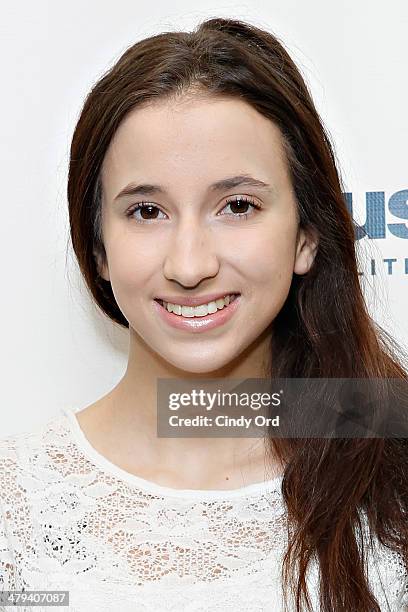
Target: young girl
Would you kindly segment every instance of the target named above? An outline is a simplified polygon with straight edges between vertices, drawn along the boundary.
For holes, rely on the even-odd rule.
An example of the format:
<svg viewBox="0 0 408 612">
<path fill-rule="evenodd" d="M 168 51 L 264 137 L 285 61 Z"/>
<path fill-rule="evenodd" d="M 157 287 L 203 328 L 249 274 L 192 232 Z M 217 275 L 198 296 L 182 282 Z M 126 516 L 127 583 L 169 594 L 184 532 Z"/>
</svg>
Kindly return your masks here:
<svg viewBox="0 0 408 612">
<path fill-rule="evenodd" d="M 407 378 L 407 372 L 391 347 L 392 340 L 368 315 L 357 272 L 353 221 L 347 209 L 332 147 L 299 71 L 279 41 L 269 33 L 238 20 L 215 18 L 202 22 L 193 32 L 167 32 L 141 41 L 130 47 L 88 94 L 73 136 L 69 168 L 68 197 L 72 244 L 84 279 L 97 305 L 113 321 L 129 329 L 129 353 L 126 374 L 108 394 L 80 411 L 68 408 L 33 432 L 7 437 L 0 442 L 1 523 L 0 538 L 0 585 L 3 590 L 69 591 L 61 609 L 80 611 L 282 611 L 363 612 L 408 610 L 408 448 L 405 438 L 318 438 L 158 437 L 157 432 L 157 379 L 333 378 Z"/>
</svg>

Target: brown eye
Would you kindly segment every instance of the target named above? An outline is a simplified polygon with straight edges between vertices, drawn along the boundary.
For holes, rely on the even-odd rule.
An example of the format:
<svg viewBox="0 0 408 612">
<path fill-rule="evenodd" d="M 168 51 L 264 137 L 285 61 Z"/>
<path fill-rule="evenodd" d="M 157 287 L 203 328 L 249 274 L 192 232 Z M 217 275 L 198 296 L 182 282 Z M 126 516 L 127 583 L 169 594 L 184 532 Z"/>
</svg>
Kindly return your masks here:
<svg viewBox="0 0 408 612">
<path fill-rule="evenodd" d="M 248 211 L 248 207 L 252 204 L 247 199 L 241 198 L 236 198 L 238 199 L 228 201 L 226 205 L 229 205 L 232 212 L 237 214 L 241 213 L 245 213 Z"/>
<path fill-rule="evenodd" d="M 158 208 L 152 205 L 143 205 L 145 206 L 141 206 L 140 211 L 141 216 L 143 219 L 147 219 L 156 218 L 156 216 L 158 215 L 154 214 L 158 212 Z"/>
<path fill-rule="evenodd" d="M 130 209 L 126 214 L 127 217 L 132 218 L 137 222 L 141 222 L 145 221 L 154 220 L 157 218 L 157 212 L 161 212 L 157 209 L 159 208 L 151 204 L 145 202 L 141 202 L 135 206 Z M 140 212 L 141 219 L 136 217 L 136 213 Z"/>
<path fill-rule="evenodd" d="M 253 215 L 255 210 L 260 210 L 261 206 L 257 204 L 253 201 L 246 197 L 238 197 L 228 200 L 224 208 L 230 207 L 232 214 L 227 214 L 227 216 L 232 216 L 233 218 L 238 220 L 243 219 L 247 219 L 248 217 Z M 248 211 L 248 207 L 252 207 L 252 213 L 246 212 Z"/>
</svg>

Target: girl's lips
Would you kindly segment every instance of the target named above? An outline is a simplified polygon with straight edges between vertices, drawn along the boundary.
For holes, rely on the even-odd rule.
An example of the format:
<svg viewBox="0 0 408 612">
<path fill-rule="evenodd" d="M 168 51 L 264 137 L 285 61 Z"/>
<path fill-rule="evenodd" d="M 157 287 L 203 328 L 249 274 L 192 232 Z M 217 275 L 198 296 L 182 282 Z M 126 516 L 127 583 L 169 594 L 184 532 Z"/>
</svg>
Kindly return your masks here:
<svg viewBox="0 0 408 612">
<path fill-rule="evenodd" d="M 197 333 L 203 332 L 222 325 L 228 321 L 229 321 L 239 306 L 241 295 L 239 295 L 228 305 L 219 310 L 215 313 L 206 315 L 202 317 L 185 317 L 168 312 L 160 303 L 155 300 L 153 302 L 155 308 L 162 320 L 173 327 L 177 329 L 185 330 L 190 332 Z"/>
</svg>

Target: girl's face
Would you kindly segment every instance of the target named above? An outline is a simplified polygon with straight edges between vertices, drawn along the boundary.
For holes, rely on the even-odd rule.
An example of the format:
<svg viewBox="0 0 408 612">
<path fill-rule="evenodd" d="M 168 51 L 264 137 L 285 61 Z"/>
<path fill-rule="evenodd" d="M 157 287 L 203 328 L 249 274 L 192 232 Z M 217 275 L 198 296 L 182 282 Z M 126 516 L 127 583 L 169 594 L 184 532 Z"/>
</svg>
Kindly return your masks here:
<svg viewBox="0 0 408 612">
<path fill-rule="evenodd" d="M 293 273 L 305 274 L 312 264 L 316 245 L 299 227 L 296 200 L 291 184 L 279 129 L 245 102 L 235 99 L 194 98 L 176 103 L 159 103 L 132 111 L 120 125 L 107 151 L 102 168 L 102 231 L 107 261 L 98 260 L 101 276 L 110 281 L 115 298 L 131 329 L 154 351 L 170 364 L 187 372 L 202 373 L 214 371 L 228 364 L 254 343 L 273 321 L 281 309 L 288 295 Z M 197 297 L 214 293 L 223 295 L 240 293 L 239 301 L 232 316 L 222 324 L 207 330 L 182 329 L 171 326 L 160 316 L 155 299 L 162 296 Z M 210 187 L 224 179 L 243 175 L 262 181 L 266 186 L 244 183 L 216 189 Z M 143 184 L 158 187 L 121 196 L 123 189 Z M 135 210 L 135 205 L 143 201 L 154 208 Z M 250 200 L 236 204 L 237 199 Z"/>
</svg>

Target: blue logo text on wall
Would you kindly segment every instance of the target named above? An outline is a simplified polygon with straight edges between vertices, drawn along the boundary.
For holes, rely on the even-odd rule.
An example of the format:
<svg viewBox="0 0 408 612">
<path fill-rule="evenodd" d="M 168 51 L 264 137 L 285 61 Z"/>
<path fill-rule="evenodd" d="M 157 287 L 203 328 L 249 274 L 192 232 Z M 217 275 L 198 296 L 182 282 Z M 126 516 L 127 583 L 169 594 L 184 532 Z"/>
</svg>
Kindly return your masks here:
<svg viewBox="0 0 408 612">
<path fill-rule="evenodd" d="M 408 225 L 406 221 L 408 220 L 408 188 L 394 193 L 388 200 L 388 210 L 395 218 L 405 220 L 405 222 L 386 222 L 386 205 L 385 192 L 381 191 L 377 192 L 366 192 L 366 220 L 364 225 L 356 225 L 355 230 L 355 239 L 359 240 L 364 237 L 377 240 L 387 238 L 387 234 L 403 240 L 408 238 Z M 408 257 L 398 258 L 385 258 L 379 261 L 372 259 L 370 261 L 370 275 L 377 275 L 377 267 L 382 264 L 389 275 L 400 273 L 408 275 Z M 348 192 L 344 194 L 347 207 L 351 215 L 353 215 L 353 194 Z M 360 275 L 365 272 L 359 272 Z"/>
</svg>

